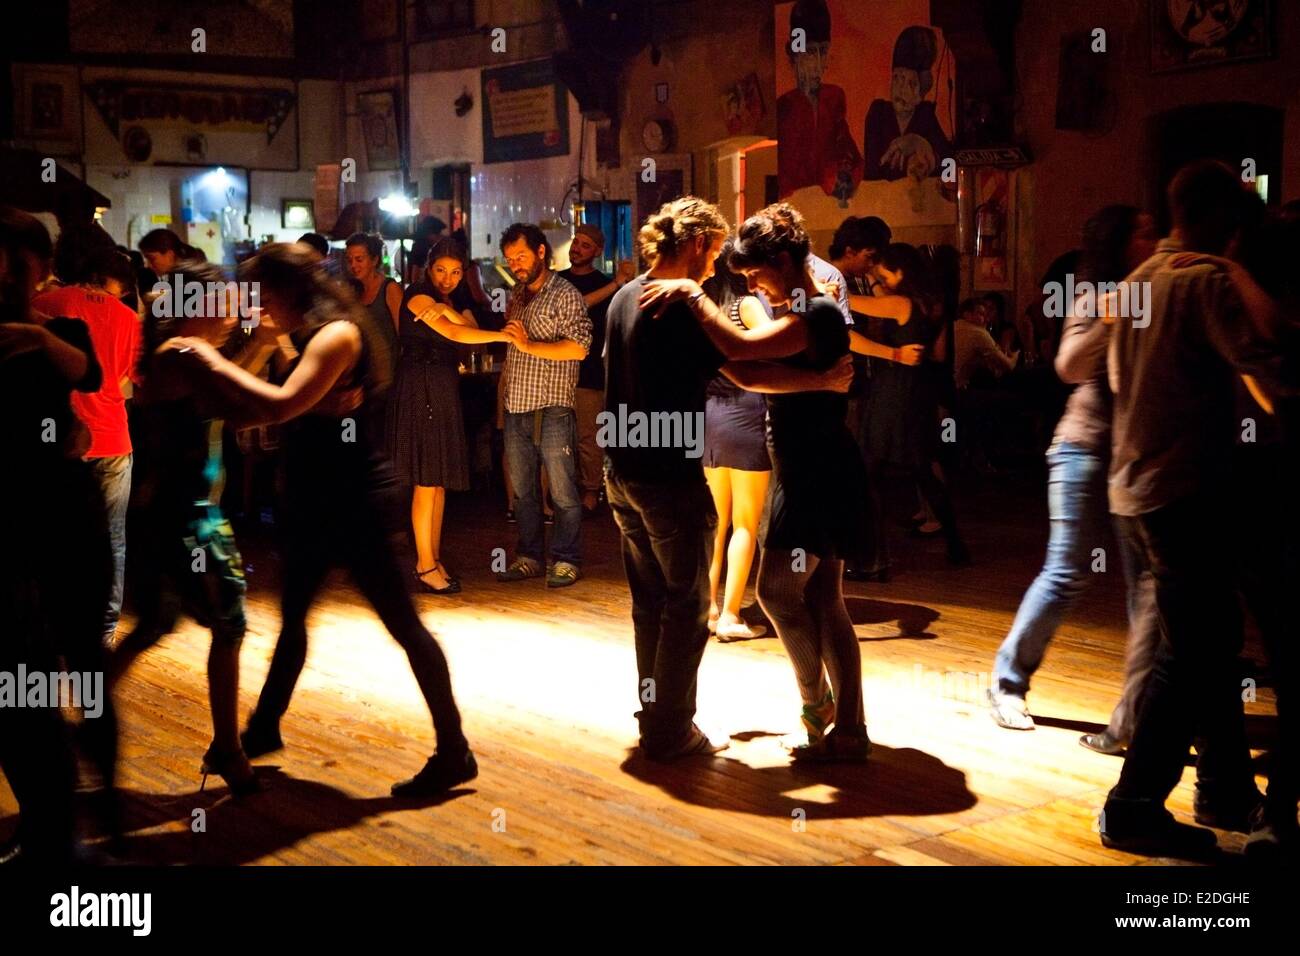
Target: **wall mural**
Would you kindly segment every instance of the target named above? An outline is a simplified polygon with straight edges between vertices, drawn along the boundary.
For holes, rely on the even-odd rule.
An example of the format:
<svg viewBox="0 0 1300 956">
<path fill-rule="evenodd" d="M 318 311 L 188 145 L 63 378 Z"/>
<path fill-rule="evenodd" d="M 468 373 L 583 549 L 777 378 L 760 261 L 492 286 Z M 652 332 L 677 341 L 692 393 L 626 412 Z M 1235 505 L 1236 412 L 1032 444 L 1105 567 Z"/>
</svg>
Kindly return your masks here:
<svg viewBox="0 0 1300 956">
<path fill-rule="evenodd" d="M 956 183 L 941 176 L 952 153 L 954 63 L 940 30 L 929 25 L 929 0 L 881 0 L 866 10 L 850 0 L 801 0 L 776 7 L 776 67 L 779 193 L 799 207 L 815 230 L 832 228 L 847 215 L 878 214 L 895 226 L 955 224 L 956 217 Z"/>
<path fill-rule="evenodd" d="M 1151 72 L 1165 72 L 1271 56 L 1274 48 L 1271 0 L 1149 0 L 1151 13 Z"/>
</svg>

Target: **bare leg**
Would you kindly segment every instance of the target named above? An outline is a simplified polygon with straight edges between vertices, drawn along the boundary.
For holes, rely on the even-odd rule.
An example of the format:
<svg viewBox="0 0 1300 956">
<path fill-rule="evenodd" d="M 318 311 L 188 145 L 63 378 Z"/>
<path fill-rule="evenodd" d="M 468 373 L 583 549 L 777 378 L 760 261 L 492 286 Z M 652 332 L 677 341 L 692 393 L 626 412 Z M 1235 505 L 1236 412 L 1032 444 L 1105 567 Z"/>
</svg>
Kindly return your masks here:
<svg viewBox="0 0 1300 956">
<path fill-rule="evenodd" d="M 439 500 L 445 492 L 442 488 L 418 485 L 414 487 L 411 510 L 411 517 L 417 552 L 417 575 L 432 587 L 441 588 L 448 586 L 448 580 L 437 565 L 438 556 L 434 530 L 435 514 L 438 522 L 438 535 L 440 539 L 441 509 Z"/>
<path fill-rule="evenodd" d="M 771 472 L 730 470 L 731 507 L 730 511 L 733 530 L 727 554 L 727 577 L 719 625 L 738 623 L 741 604 L 756 548 L 757 533 Z"/>
<path fill-rule="evenodd" d="M 731 512 L 731 484 L 729 477 L 731 470 L 722 468 L 705 468 L 704 471 L 719 519 L 709 571 L 710 595 L 709 620 L 716 620 L 719 615 L 718 594 L 729 526 L 727 519 Z"/>
</svg>

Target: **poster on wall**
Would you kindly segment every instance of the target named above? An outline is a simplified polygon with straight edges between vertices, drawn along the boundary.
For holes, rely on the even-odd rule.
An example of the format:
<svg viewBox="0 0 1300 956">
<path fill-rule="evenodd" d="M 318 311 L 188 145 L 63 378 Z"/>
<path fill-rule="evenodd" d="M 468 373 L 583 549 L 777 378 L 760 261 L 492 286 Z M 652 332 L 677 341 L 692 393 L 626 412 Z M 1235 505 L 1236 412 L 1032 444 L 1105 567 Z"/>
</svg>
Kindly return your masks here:
<svg viewBox="0 0 1300 956">
<path fill-rule="evenodd" d="M 779 194 L 802 210 L 814 228 L 832 229 L 847 215 L 879 215 L 893 226 L 955 224 L 956 187 L 952 145 L 954 104 L 949 91 L 955 83 L 954 60 L 941 31 L 929 23 L 929 0 L 890 0 L 873 5 L 870 17 L 864 17 L 860 5 L 846 0 L 799 0 L 776 7 L 776 66 Z"/>
<path fill-rule="evenodd" d="M 980 167 L 975 172 L 975 235 L 974 286 L 976 290 L 1010 290 L 1013 285 L 1010 251 L 1015 247 L 1012 232 L 1015 221 L 1014 193 L 1015 189 L 1015 175 L 1010 170 L 993 167 Z"/>
<path fill-rule="evenodd" d="M 550 59 L 482 70 L 482 110 L 484 163 L 493 163 L 567 155 L 569 151 L 569 115 L 566 89 L 556 81 Z"/>
<path fill-rule="evenodd" d="M 396 114 L 396 94 L 391 89 L 358 94 L 358 106 L 367 156 L 367 167 L 371 170 L 392 170 L 400 168 L 400 148 Z"/>
<path fill-rule="evenodd" d="M 1274 51 L 1272 0 L 1148 0 L 1151 19 L 1151 71 L 1160 73 L 1269 57 Z"/>
<path fill-rule="evenodd" d="M 78 152 L 81 132 L 80 125 L 80 92 L 76 68 L 57 66 L 45 67 L 15 66 L 14 70 L 17 99 L 16 120 L 17 134 L 20 139 L 40 144 L 51 152 L 62 154 Z"/>
</svg>

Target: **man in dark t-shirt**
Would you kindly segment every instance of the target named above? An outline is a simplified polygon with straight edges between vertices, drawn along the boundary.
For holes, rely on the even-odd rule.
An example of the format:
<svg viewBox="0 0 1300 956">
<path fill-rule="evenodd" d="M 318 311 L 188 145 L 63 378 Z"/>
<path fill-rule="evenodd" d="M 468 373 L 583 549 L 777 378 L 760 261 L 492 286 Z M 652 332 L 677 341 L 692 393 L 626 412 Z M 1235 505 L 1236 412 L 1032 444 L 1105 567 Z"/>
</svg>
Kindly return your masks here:
<svg viewBox="0 0 1300 956">
<path fill-rule="evenodd" d="M 661 310 L 641 310 L 638 305 L 647 276 L 631 280 L 615 294 L 608 308 L 605 354 L 605 405 L 597 437 L 606 454 L 606 492 L 621 533 L 624 563 L 633 601 L 642 751 L 653 760 L 712 753 L 718 750 L 694 724 L 697 671 L 707 642 L 708 575 L 717 517 L 702 467 L 705 389 L 725 360 L 683 301 Z M 684 276 L 703 279 L 721 244 L 726 223 L 718 216 L 718 234 L 707 233 L 671 258 L 660 255 L 647 277 Z"/>
<path fill-rule="evenodd" d="M 589 515 L 596 509 L 602 482 L 602 453 L 596 441 L 596 419 L 603 407 L 604 373 L 603 354 L 607 311 L 611 298 L 631 276 L 630 263 L 621 264 L 618 277 L 612 279 L 592 265 L 603 251 L 605 240 L 603 232 L 593 224 L 580 224 L 576 229 L 569 251 L 570 267 L 558 273 L 582 293 L 592 328 L 591 347 L 579 366 L 579 375 L 574 399 L 579 451 L 579 480 L 584 511 Z"/>
<path fill-rule="evenodd" d="M 668 305 L 659 318 L 639 309 L 637 304 L 647 278 L 639 275 L 618 292 L 610 306 L 607 332 L 606 381 L 603 424 L 609 427 L 597 435 L 615 441 L 613 429 L 620 428 L 630 441 L 603 444 L 613 472 L 624 480 L 664 484 L 703 484 L 702 429 L 695 431 L 695 423 L 703 420 L 706 388 L 725 360 L 683 301 Z M 645 442 L 635 442 L 637 421 L 645 422 Z M 680 434 L 682 448 L 656 444 L 657 439 L 673 440 Z M 656 422 L 666 423 L 667 427 L 654 427 Z"/>
</svg>

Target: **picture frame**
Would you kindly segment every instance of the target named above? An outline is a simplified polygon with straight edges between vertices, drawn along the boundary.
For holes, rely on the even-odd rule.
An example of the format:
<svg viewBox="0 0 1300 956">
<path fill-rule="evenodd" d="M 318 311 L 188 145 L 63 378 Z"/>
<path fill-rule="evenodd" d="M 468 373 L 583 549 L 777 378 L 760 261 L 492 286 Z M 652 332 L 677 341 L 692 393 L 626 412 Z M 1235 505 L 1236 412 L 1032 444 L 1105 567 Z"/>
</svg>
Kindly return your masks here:
<svg viewBox="0 0 1300 956">
<path fill-rule="evenodd" d="M 372 170 L 395 170 L 399 168 L 400 148 L 396 104 L 397 100 L 396 91 L 391 89 L 357 93 L 357 104 L 367 156 L 367 167 Z"/>
<path fill-rule="evenodd" d="M 654 175 L 647 181 L 644 175 L 637 175 L 634 214 L 636 222 L 643 222 L 665 203 L 682 196 L 691 194 L 694 188 L 692 154 L 688 153 L 660 154 L 648 159 L 654 163 Z"/>
<path fill-rule="evenodd" d="M 288 230 L 301 230 L 306 233 L 316 230 L 313 199 L 283 199 L 281 204 L 282 228 Z"/>
<path fill-rule="evenodd" d="M 28 67 L 14 66 L 16 99 L 15 132 L 18 138 L 29 143 L 34 147 L 58 154 L 78 153 L 81 136 L 81 96 L 76 68 L 53 66 Z"/>
<path fill-rule="evenodd" d="M 1016 241 L 1017 209 L 1016 196 L 1018 180 L 1015 170 L 990 166 L 975 169 L 976 241 L 973 275 L 973 286 L 976 291 L 1010 291 L 1014 289 L 1014 272 L 1016 259 L 1013 253 Z"/>
<path fill-rule="evenodd" d="M 1195 0 L 1148 0 L 1150 23 L 1150 70 L 1152 74 L 1169 73 L 1273 57 L 1277 51 L 1274 0 L 1226 0 L 1217 7 L 1214 15 Z"/>
</svg>

